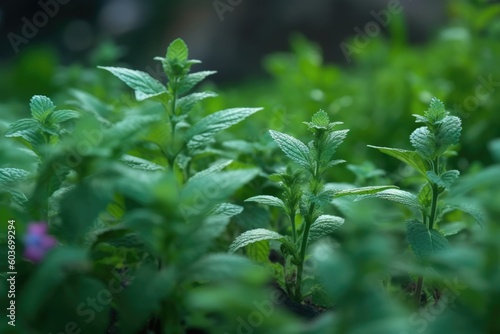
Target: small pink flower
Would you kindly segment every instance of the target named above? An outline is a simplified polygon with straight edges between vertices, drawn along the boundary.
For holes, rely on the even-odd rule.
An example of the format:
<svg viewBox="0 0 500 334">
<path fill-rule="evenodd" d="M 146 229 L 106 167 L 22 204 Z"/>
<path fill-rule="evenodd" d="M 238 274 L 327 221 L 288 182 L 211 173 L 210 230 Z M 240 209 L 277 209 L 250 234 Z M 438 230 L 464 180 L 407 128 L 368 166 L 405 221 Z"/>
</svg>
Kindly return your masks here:
<svg viewBox="0 0 500 334">
<path fill-rule="evenodd" d="M 34 262 L 40 262 L 45 256 L 48 251 L 57 245 L 57 241 L 56 238 L 50 235 L 47 235 L 47 231 L 48 225 L 44 222 L 35 222 L 29 224 L 24 239 L 25 248 L 24 255 L 25 258 Z"/>
</svg>

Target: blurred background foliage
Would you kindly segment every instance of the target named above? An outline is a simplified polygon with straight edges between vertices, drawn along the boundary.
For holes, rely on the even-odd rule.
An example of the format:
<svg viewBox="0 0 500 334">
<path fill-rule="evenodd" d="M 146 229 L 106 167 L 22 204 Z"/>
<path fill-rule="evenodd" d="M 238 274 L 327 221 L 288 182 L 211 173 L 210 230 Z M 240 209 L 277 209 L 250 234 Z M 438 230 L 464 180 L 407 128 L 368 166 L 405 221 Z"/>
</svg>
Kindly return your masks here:
<svg viewBox="0 0 500 334">
<path fill-rule="evenodd" d="M 115 122 L 131 111 L 144 114 L 157 112 L 151 102 L 136 103 L 132 92 L 111 76 L 95 68 L 101 64 L 140 69 L 165 82 L 161 68 L 150 59 L 164 54 L 165 46 L 178 36 L 185 39 L 193 57 L 204 61 L 196 70 L 208 69 L 220 72 L 199 88 L 218 92 L 220 96 L 204 101 L 194 109 L 200 116 L 236 106 L 264 107 L 263 111 L 220 135 L 212 147 L 219 157 L 237 160 L 230 168 L 259 167 L 259 176 L 231 195 L 231 202 L 246 207 L 207 248 L 207 252 L 225 252 L 232 239 L 246 229 L 270 226 L 279 231 L 286 228 L 275 210 L 243 203 L 243 199 L 259 194 L 279 195 L 280 189 L 266 179 L 287 161 L 279 154 L 266 131 L 272 129 L 306 138 L 306 127 L 301 124 L 319 109 L 324 109 L 333 121 L 340 121 L 351 131 L 336 155 L 347 162 L 325 177 L 340 186 L 351 183 L 361 186 L 392 183 L 413 190 L 420 181 L 413 172 L 365 145 L 410 148 L 408 136 L 415 127 L 413 115 L 424 111 L 433 96 L 440 98 L 451 113 L 463 119 L 463 133 L 458 155 L 449 160 L 463 175 L 450 194 L 458 201 L 469 201 L 484 210 L 487 219 L 481 229 L 468 217 L 454 212 L 445 218 L 453 247 L 449 254 L 434 258 L 427 267 L 415 262 L 405 244 L 403 221 L 412 215 L 397 205 L 378 201 L 355 202 L 350 198 L 335 200 L 329 210 L 348 219 L 338 234 L 313 246 L 309 269 L 314 283 L 321 283 L 329 299 L 321 300 L 321 292 L 312 297 L 315 303 L 334 307 L 310 322 L 294 316 L 292 304 L 264 319 L 255 333 L 439 333 L 452 330 L 458 333 L 500 333 L 499 207 L 500 153 L 500 93 L 500 4 L 488 1 L 401 1 L 404 10 L 347 61 L 340 47 L 342 42 L 355 46 L 355 29 L 375 20 L 370 11 L 381 11 L 388 5 L 385 1 L 292 1 L 287 5 L 277 1 L 243 1 L 221 19 L 212 2 L 190 1 L 71 1 L 16 54 L 6 37 L 0 50 L 0 133 L 4 133 L 11 122 L 29 115 L 28 101 L 33 94 L 47 94 L 60 109 L 69 108 L 104 116 Z M 242 259 L 234 264 L 243 273 L 196 288 L 176 275 L 186 268 L 180 257 L 172 263 L 174 279 L 153 274 L 148 266 L 135 272 L 137 282 L 116 303 L 133 316 L 143 306 L 147 311 L 140 321 L 155 313 L 162 293 L 178 300 L 188 324 L 211 332 L 236 331 L 255 309 L 254 300 L 269 300 L 264 275 Z M 80 286 L 79 294 L 56 305 L 59 312 L 54 318 L 40 311 L 32 321 L 47 328 L 63 328 L 67 320 L 74 318 L 74 306 L 109 282 L 113 267 L 137 268 L 140 262 L 148 263 L 147 255 L 133 251 L 134 243 L 111 250 L 104 235 L 103 245 L 84 255 L 80 250 L 55 253 L 47 270 L 68 275 L 52 285 L 54 291 Z M 423 274 L 450 299 L 440 312 L 429 308 L 414 310 L 407 299 L 415 277 Z M 0 5 L 2 35 L 22 31 L 22 16 L 30 17 L 41 8 L 30 0 Z M 35 159 L 7 138 L 0 136 L 0 166 L 35 170 Z M 10 215 L 22 217 L 17 229 L 22 234 L 30 214 L 8 206 L 8 198 L 1 198 L 0 215 L 2 228 Z M 175 207 L 166 194 L 179 190 L 166 181 L 148 188 L 162 205 Z M 29 275 L 18 280 L 19 288 L 37 289 L 37 282 L 51 281 L 50 275 L 39 271 L 34 282 Z M 101 159 L 94 182 L 106 184 L 108 171 L 116 167 L 110 160 Z M 190 250 L 194 245 L 184 239 L 186 230 L 172 225 L 173 239 L 186 241 L 172 253 Z M 147 228 L 134 226 L 134 231 L 157 247 L 164 247 Z M 159 221 L 170 217 L 150 203 L 142 209 Z M 202 170 L 217 159 L 209 155 L 197 159 L 194 170 Z M 136 175 L 113 174 L 122 185 L 136 182 Z M 87 329 L 93 332 L 110 324 L 103 315 Z M 57 300 L 57 294 L 38 296 L 40 304 Z M 34 265 L 21 262 L 19 272 L 34 273 Z M 135 206 L 140 194 L 125 193 Z M 434 303 L 432 288 L 425 290 L 430 304 Z M 278 270 L 274 264 L 266 263 L 267 272 Z M 86 210 L 75 197 L 71 205 Z M 1 322 L 0 333 L 13 330 Z M 175 282 L 161 291 L 162 281 Z M 7 288 L 3 279 L 0 292 L 4 296 Z M 140 306 L 126 308 L 140 299 Z M 85 268 L 93 260 L 93 269 Z M 141 288 L 150 285 L 147 293 Z"/>
</svg>

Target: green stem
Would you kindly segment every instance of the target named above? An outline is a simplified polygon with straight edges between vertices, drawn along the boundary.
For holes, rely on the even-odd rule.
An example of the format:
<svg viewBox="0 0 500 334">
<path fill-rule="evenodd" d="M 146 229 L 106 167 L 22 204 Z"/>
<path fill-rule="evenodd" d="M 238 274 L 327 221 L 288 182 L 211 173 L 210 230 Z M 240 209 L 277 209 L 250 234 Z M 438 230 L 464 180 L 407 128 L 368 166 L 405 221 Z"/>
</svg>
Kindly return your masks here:
<svg viewBox="0 0 500 334">
<path fill-rule="evenodd" d="M 429 230 L 433 230 L 436 219 L 437 213 L 437 208 L 439 193 L 439 189 L 438 185 L 434 183 L 430 183 L 432 190 L 432 196 L 431 209 L 429 219 L 429 224 L 428 226 Z M 418 308 L 420 304 L 421 295 L 423 287 L 423 280 L 424 280 L 423 276 L 419 276 L 417 283 L 415 295 L 415 301 Z M 433 166 L 433 170 L 436 175 L 440 175 L 439 157 L 434 160 Z M 423 223 L 426 224 L 426 219 L 424 219 Z"/>
<path fill-rule="evenodd" d="M 162 100 L 162 104 L 163 104 L 168 115 L 170 125 L 171 137 L 171 141 L 175 147 L 175 131 L 176 123 L 174 119 L 176 115 L 177 92 L 177 88 L 176 86 L 177 82 L 177 78 L 172 78 L 169 85 L 170 92 L 172 97 L 170 103 L 170 107 L 167 101 Z M 168 161 L 170 167 L 173 168 L 174 164 L 177 154 L 174 154 L 172 150 L 167 148 L 165 155 Z M 170 113 L 169 111 L 170 108 Z"/>
<path fill-rule="evenodd" d="M 313 216 L 315 208 L 315 203 L 310 203 L 309 210 L 304 222 L 304 229 L 302 237 L 301 247 L 298 261 L 297 270 L 296 284 L 295 289 L 295 293 L 294 297 L 299 303 L 302 299 L 301 288 L 302 277 L 303 273 L 303 269 L 308 241 L 309 232 L 313 222 Z M 322 150 L 322 143 L 324 132 L 318 131 L 315 135 L 315 139 L 314 143 L 316 147 L 316 165 L 312 175 L 311 192 L 313 196 L 317 196 L 320 186 L 319 186 L 321 182 L 320 177 L 320 165 Z"/>
<path fill-rule="evenodd" d="M 417 306 L 417 309 L 420 305 L 421 297 L 423 286 L 423 280 L 424 280 L 423 276 L 419 276 L 418 279 L 416 287 L 415 297 L 415 301 Z"/>
<path fill-rule="evenodd" d="M 296 300 L 300 302 L 302 298 L 301 291 L 301 286 L 303 271 L 303 265 L 305 260 L 305 256 L 307 247 L 309 231 L 312 224 L 312 218 L 315 207 L 315 203 L 311 203 L 307 217 L 305 217 L 305 222 L 304 230 L 302 238 L 301 247 L 298 261 L 297 270 L 296 284 L 295 289 L 295 294 L 294 296 Z"/>
<path fill-rule="evenodd" d="M 438 185 L 433 183 L 431 184 L 432 190 L 432 197 L 431 210 L 429 220 L 429 230 L 433 229 L 436 217 L 439 192 Z M 436 158 L 434 164 L 434 173 L 436 173 L 436 175 L 439 175 L 439 158 Z"/>
<path fill-rule="evenodd" d="M 292 234 L 293 242 L 295 243 L 297 238 L 296 234 L 295 217 L 296 213 L 295 212 L 291 212 L 290 216 L 289 216 L 292 228 Z"/>
</svg>

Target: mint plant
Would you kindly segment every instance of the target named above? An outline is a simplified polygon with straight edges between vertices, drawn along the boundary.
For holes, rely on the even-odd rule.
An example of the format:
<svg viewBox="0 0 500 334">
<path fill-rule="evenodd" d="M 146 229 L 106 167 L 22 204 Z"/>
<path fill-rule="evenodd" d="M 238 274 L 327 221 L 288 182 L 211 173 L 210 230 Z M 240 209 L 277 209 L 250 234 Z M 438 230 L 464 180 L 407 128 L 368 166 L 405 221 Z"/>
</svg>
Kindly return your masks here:
<svg viewBox="0 0 500 334">
<path fill-rule="evenodd" d="M 424 126 L 417 128 L 410 136 L 410 141 L 415 151 L 384 147 L 370 146 L 377 149 L 386 154 L 396 158 L 413 168 L 424 178 L 426 182 L 417 194 L 398 189 L 389 189 L 377 193 L 360 196 L 355 200 L 360 200 L 368 198 L 380 198 L 403 204 L 420 212 L 420 219 L 414 218 L 406 221 L 406 234 L 409 245 L 418 259 L 425 260 L 432 255 L 449 249 L 450 245 L 444 234 L 439 230 L 439 224 L 445 213 L 458 209 L 470 214 L 481 224 L 482 218 L 478 211 L 462 204 L 458 205 L 440 201 L 440 197 L 449 190 L 460 174 L 458 170 L 448 170 L 446 166 L 447 158 L 455 153 L 454 148 L 459 142 L 462 128 L 460 118 L 449 114 L 444 105 L 439 99 L 433 98 L 427 111 L 423 115 L 415 115 L 417 124 L 423 122 Z M 423 282 L 423 277 L 419 277 L 415 293 L 416 305 L 420 304 Z"/>
<path fill-rule="evenodd" d="M 202 152 L 213 138 L 215 134 L 239 122 L 263 108 L 235 108 L 223 110 L 209 115 L 194 123 L 195 118 L 190 114 L 196 103 L 205 99 L 216 96 L 214 92 L 190 92 L 194 87 L 208 76 L 217 72 L 213 71 L 203 71 L 190 73 L 192 66 L 201 62 L 197 60 L 188 59 L 188 48 L 182 39 L 177 39 L 168 46 L 165 57 L 154 57 L 161 62 L 168 80 L 167 85 L 163 84 L 145 72 L 123 68 L 113 67 L 98 67 L 110 72 L 135 91 L 135 96 L 138 101 L 152 99 L 161 103 L 165 111 L 160 122 L 148 135 L 147 139 L 153 142 L 160 148 L 160 152 L 166 157 L 170 168 L 181 170 L 185 179 L 189 178 L 190 172 L 190 164 L 195 155 Z"/>
<path fill-rule="evenodd" d="M 290 297 L 297 301 L 302 301 L 305 295 L 302 290 L 304 265 L 308 245 L 317 240 L 332 233 L 344 223 L 344 219 L 336 216 L 325 214 L 324 208 L 332 199 L 349 195 L 370 194 L 387 189 L 394 186 L 378 186 L 341 190 L 329 189 L 325 188 L 324 175 L 330 168 L 345 161 L 334 159 L 336 150 L 346 137 L 348 130 L 333 130 L 341 122 L 331 122 L 326 112 L 321 110 L 313 115 L 310 122 L 304 122 L 312 134 L 313 139 L 307 145 L 292 136 L 276 131 L 270 130 L 270 135 L 285 155 L 298 165 L 297 169 L 288 168 L 286 172 L 273 175 L 271 179 L 279 181 L 284 191 L 282 199 L 273 196 L 261 195 L 249 198 L 245 201 L 255 202 L 280 208 L 288 217 L 291 229 L 291 237 L 282 235 L 274 231 L 262 228 L 249 230 L 237 237 L 229 247 L 229 253 L 233 253 L 240 248 L 259 242 L 273 240 L 281 243 L 281 251 L 285 257 L 285 288 Z"/>
<path fill-rule="evenodd" d="M 36 157 L 37 173 L 40 173 L 44 162 L 48 160 L 50 150 L 50 146 L 56 145 L 61 141 L 62 137 L 71 133 L 67 127 L 67 122 L 74 119 L 79 118 L 80 114 L 76 111 L 66 109 L 58 110 L 50 98 L 40 95 L 36 95 L 31 98 L 30 104 L 31 118 L 26 118 L 20 119 L 9 125 L 9 126 L 4 136 L 14 139 L 24 145 L 29 151 L 33 152 L 32 156 Z M 22 206 L 27 202 L 28 198 L 25 193 L 9 186 L 9 184 L 22 181 L 27 181 L 33 173 L 24 169 L 14 168 L 2 168 L 0 171 L 0 187 L 5 187 L 16 203 Z M 60 178 L 54 177 L 52 174 L 47 181 L 46 186 L 43 190 L 45 199 L 46 200 L 58 189 L 62 182 Z M 45 201 L 44 208 L 41 209 L 42 213 L 40 218 L 48 219 L 48 201 Z M 64 169 L 59 172 L 67 175 L 69 169 Z"/>
</svg>

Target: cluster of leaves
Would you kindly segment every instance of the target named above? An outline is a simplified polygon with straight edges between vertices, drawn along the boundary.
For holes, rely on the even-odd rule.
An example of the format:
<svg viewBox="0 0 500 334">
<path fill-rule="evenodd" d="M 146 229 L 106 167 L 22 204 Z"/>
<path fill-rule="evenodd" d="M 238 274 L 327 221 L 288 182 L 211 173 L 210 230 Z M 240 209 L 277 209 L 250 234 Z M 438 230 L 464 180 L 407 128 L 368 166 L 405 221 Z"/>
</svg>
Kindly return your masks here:
<svg viewBox="0 0 500 334">
<path fill-rule="evenodd" d="M 453 107 L 475 93 L 477 72 L 497 78 L 493 55 L 499 53 L 498 44 L 490 43 L 496 31 L 487 24 L 495 11 L 480 11 L 463 5 L 469 25 L 451 38 L 448 30 L 422 51 L 375 38 L 356 58 L 356 67 L 346 70 L 322 63 L 320 51 L 301 37 L 294 40 L 294 55 L 272 55 L 265 63 L 278 85 L 260 85 L 259 98 L 245 96 L 245 88 L 218 98 L 211 92 L 194 92 L 194 87 L 214 71 L 190 72 L 198 61 L 190 60 L 183 40 L 175 40 L 159 60 L 168 80 L 166 84 L 141 71 L 107 66 L 82 76 L 73 68 L 59 73 L 60 85 L 80 88 L 54 98 L 60 109 L 46 96 L 34 96 L 30 104 L 32 118 L 0 123 L 7 137 L 0 139 L 0 226 L 15 216 L 19 241 L 29 220 L 47 221 L 60 244 L 38 266 L 21 259 L 21 242 L 17 242 L 16 328 L 0 323 L 1 333 L 62 332 L 103 333 L 107 331 L 183 333 L 193 326 L 211 333 L 234 332 L 285 333 L 289 334 L 442 332 L 451 330 L 469 333 L 499 333 L 499 225 L 483 217 L 471 205 L 477 203 L 497 215 L 499 166 L 472 166 L 464 177 L 446 167 L 462 133 L 460 119 L 447 112 L 440 100 L 431 99 L 430 90 Z M 414 169 L 415 174 L 385 174 L 374 166 L 394 166 L 379 157 L 345 169 L 335 168 L 337 154 L 359 163 L 367 154 L 356 144 L 388 142 L 400 147 L 412 125 L 405 116 L 430 103 L 428 110 L 415 118 L 422 125 L 409 136 L 414 150 L 375 147 Z M 494 113 L 497 94 L 482 97 L 475 113 L 467 119 L 464 156 L 470 159 L 486 149 L 484 137 L 490 137 L 499 118 Z M 263 269 L 278 250 L 283 257 L 282 264 L 272 263 L 273 275 L 288 296 L 276 301 L 268 287 L 270 278 Z M 257 143 L 240 140 L 219 141 L 217 134 L 255 113 L 255 117 L 232 133 L 257 139 Z M 323 312 L 311 323 L 292 316 L 283 309 L 294 311 L 312 302 Z M 357 136 L 342 145 L 348 130 L 335 130 L 329 116 L 346 122 Z M 267 106 L 265 113 L 257 108 L 224 109 L 245 100 Z M 292 163 L 281 173 L 270 175 L 282 164 L 273 141 Z M 125 86 L 106 72 L 113 74 L 134 90 L 137 103 L 121 92 Z M 356 184 L 328 183 L 332 179 L 344 181 L 349 169 L 356 174 Z M 359 200 L 378 197 L 405 205 L 404 211 L 380 201 Z M 302 130 L 294 126 L 320 108 Z M 1 111 L 15 115 L 16 105 L 0 106 Z M 298 141 L 307 131 L 313 138 L 308 144 Z M 463 212 L 473 216 L 484 228 L 474 226 Z M 391 182 L 407 187 L 409 191 L 382 185 Z M 0 293 L 7 295 L 6 279 L 0 280 Z M 271 125 L 270 137 L 257 132 Z M 1 299 L 0 307 L 6 311 L 8 299 Z M 6 246 L 2 244 L 0 255 L 6 259 Z M 246 257 L 228 253 L 234 253 L 244 249 Z M 492 156 L 499 155 L 492 141 Z M 413 294 L 417 303 L 405 302 Z"/>
<path fill-rule="evenodd" d="M 8 167 L 1 169 L 1 191 L 8 195 L 6 217 L 16 217 L 20 234 L 30 220 L 47 221 L 59 244 L 38 267 L 22 260 L 17 271 L 23 279 L 18 281 L 18 329 L 26 333 L 33 330 L 60 331 L 70 327 L 86 332 L 102 333 L 116 326 L 123 333 L 135 333 L 142 329 L 181 333 L 187 326 L 206 325 L 223 320 L 209 316 L 216 310 L 220 317 L 229 317 L 219 327 L 232 332 L 239 324 L 228 316 L 237 309 L 240 313 L 251 312 L 251 297 L 267 298 L 260 288 L 265 281 L 265 274 L 244 257 L 218 252 L 215 241 L 224 232 L 232 217 L 240 213 L 243 208 L 223 201 L 256 176 L 258 171 L 254 168 L 237 168 L 230 160 L 220 159 L 210 147 L 216 134 L 257 112 L 261 108 L 237 108 L 216 112 L 204 117 L 190 114 L 196 103 L 215 94 L 210 92 L 190 93 L 191 89 L 213 71 L 190 73 L 191 66 L 199 61 L 188 60 L 188 49 L 179 38 L 169 46 L 165 58 L 160 58 L 169 82 L 165 86 L 144 72 L 114 67 L 103 67 L 135 90 L 135 96 L 141 104 L 150 100 L 158 102 L 138 107 L 130 104 L 111 113 L 112 107 L 78 92 L 88 102 L 102 107 L 77 110 L 57 110 L 51 100 L 44 96 L 34 96 L 30 105 L 33 118 L 16 121 L 9 126 L 6 135 L 20 140 L 29 150 L 24 153 L 32 156 L 37 166 L 31 171 Z M 234 292 L 225 296 L 232 309 L 205 303 L 205 294 L 223 290 L 221 284 Z M 193 172 L 190 161 L 201 155 L 205 157 L 203 168 Z M 278 315 L 268 326 L 283 324 L 283 318 Z M 86 297 L 97 296 L 98 304 Z M 212 164 L 206 165 L 207 156 L 212 158 Z M 99 297 L 101 291 L 106 291 L 106 298 Z M 19 243 L 18 258 L 22 257 Z"/>
<path fill-rule="evenodd" d="M 430 103 L 428 110 L 424 112 L 424 116 L 415 115 L 417 123 L 424 123 L 425 125 L 414 130 L 410 137 L 410 141 L 416 151 L 372 146 L 384 153 L 398 159 L 416 170 L 427 181 L 416 195 L 400 189 L 389 189 L 378 193 L 361 196 L 358 200 L 372 197 L 381 198 L 405 205 L 420 212 L 422 219 L 411 219 L 406 222 L 406 232 L 408 241 L 413 251 L 418 258 L 425 259 L 438 252 L 448 250 L 449 244 L 446 238 L 438 229 L 440 218 L 444 214 L 457 209 L 470 213 L 481 223 L 482 218 L 478 211 L 463 205 L 444 204 L 438 201 L 442 193 L 449 189 L 459 176 L 459 170 L 446 170 L 446 158 L 454 153 L 451 148 L 458 144 L 461 132 L 461 121 L 458 117 L 449 115 L 441 101 L 435 98 Z M 420 279 L 416 294 L 417 303 L 420 303 L 420 297 L 422 286 L 422 279 Z"/>
<path fill-rule="evenodd" d="M 323 176 L 328 169 L 345 161 L 333 159 L 338 147 L 346 137 L 348 130 L 333 130 L 339 122 L 331 122 L 325 111 L 321 110 L 312 116 L 311 122 L 305 122 L 313 136 L 313 140 L 306 145 L 292 136 L 276 131 L 270 130 L 270 135 L 285 155 L 298 165 L 300 169 L 294 170 L 288 168 L 286 172 L 274 175 L 271 178 L 280 182 L 284 190 L 283 199 L 267 195 L 254 196 L 246 200 L 280 208 L 284 211 L 289 219 L 292 233 L 291 237 L 284 236 L 274 231 L 263 229 L 253 229 L 245 232 L 234 240 L 228 252 L 233 253 L 238 249 L 251 244 L 259 242 L 261 247 L 269 248 L 268 240 L 278 240 L 281 244 L 281 251 L 285 257 L 285 279 L 281 278 L 289 295 L 300 302 L 304 296 L 302 291 L 303 281 L 302 282 L 304 264 L 308 244 L 332 233 L 344 223 L 344 219 L 340 217 L 324 214 L 323 207 L 333 199 L 344 196 L 358 194 L 370 194 L 393 187 L 389 186 L 379 186 L 341 190 L 327 189 L 324 184 Z M 302 178 L 305 178 L 306 186 L 302 189 Z M 296 225 L 298 221 L 301 221 L 298 231 Z"/>
</svg>

